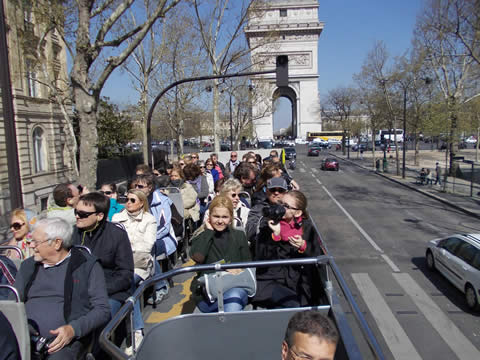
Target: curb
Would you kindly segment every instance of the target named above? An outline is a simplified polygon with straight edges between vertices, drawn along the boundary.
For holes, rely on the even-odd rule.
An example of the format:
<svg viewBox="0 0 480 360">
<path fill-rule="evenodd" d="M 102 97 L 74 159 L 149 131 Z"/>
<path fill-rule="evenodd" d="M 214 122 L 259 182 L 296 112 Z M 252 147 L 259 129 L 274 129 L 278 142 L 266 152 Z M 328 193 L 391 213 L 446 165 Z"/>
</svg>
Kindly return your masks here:
<svg viewBox="0 0 480 360">
<path fill-rule="evenodd" d="M 329 154 L 363 169 L 382 177 L 397 184 L 401 185 L 424 195 L 431 198 L 436 200 L 465 213 L 476 218 L 480 219 L 480 214 L 472 211 L 452 202 L 445 199 L 436 195 L 413 186 L 407 183 L 398 180 L 390 176 L 378 172 L 368 168 L 349 159 L 345 159 L 334 154 L 330 153 Z"/>
</svg>

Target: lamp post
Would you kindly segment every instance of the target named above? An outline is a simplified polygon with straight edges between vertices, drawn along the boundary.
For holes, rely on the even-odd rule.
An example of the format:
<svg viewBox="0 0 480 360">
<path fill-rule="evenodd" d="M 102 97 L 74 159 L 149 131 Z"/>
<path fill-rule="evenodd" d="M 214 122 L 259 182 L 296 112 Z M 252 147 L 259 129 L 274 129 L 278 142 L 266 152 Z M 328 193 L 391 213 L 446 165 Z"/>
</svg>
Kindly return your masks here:
<svg viewBox="0 0 480 360">
<path fill-rule="evenodd" d="M 230 118 L 230 151 L 233 151 L 233 122 L 232 105 L 232 92 L 229 93 L 229 94 Z"/>
<path fill-rule="evenodd" d="M 406 120 L 407 90 L 407 86 L 406 86 L 402 89 L 404 90 L 403 109 L 403 141 L 402 162 L 402 179 L 405 179 L 406 173 L 405 175 L 406 169 Z"/>
</svg>

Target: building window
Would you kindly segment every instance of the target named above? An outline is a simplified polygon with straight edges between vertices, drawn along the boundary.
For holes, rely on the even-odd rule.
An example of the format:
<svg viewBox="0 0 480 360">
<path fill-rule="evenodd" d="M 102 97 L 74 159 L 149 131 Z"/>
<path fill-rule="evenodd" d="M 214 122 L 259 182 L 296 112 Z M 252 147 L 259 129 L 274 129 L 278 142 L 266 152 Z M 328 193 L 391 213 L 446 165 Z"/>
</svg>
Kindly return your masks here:
<svg viewBox="0 0 480 360">
<path fill-rule="evenodd" d="M 34 168 L 36 173 L 42 172 L 47 170 L 47 152 L 45 135 L 43 129 L 39 127 L 36 127 L 33 132 L 33 139 L 34 161 Z"/>
<path fill-rule="evenodd" d="M 280 9 L 280 17 L 287 17 L 287 9 Z"/>
<path fill-rule="evenodd" d="M 37 76 L 34 66 L 33 61 L 27 58 L 26 63 L 26 78 L 27 82 L 28 96 L 33 97 L 38 97 L 38 85 L 36 80 Z"/>
</svg>

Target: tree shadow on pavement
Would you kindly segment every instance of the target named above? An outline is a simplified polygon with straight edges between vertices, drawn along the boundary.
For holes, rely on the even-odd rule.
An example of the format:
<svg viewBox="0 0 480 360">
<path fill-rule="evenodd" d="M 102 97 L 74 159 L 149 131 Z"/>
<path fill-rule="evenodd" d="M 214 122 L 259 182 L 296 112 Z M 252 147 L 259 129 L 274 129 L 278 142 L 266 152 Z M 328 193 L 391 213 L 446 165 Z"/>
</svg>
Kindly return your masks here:
<svg viewBox="0 0 480 360">
<path fill-rule="evenodd" d="M 413 257 L 411 260 L 415 267 L 423 273 L 423 274 L 438 291 L 440 293 L 430 293 L 429 296 L 433 298 L 443 295 L 461 311 L 472 315 L 476 317 L 480 317 L 480 312 L 470 310 L 466 304 L 465 295 L 446 279 L 441 273 L 436 270 L 429 270 L 427 267 L 425 257 Z M 451 311 L 445 311 L 443 308 L 442 311 L 449 313 Z M 454 310 L 451 313 L 458 312 Z"/>
</svg>

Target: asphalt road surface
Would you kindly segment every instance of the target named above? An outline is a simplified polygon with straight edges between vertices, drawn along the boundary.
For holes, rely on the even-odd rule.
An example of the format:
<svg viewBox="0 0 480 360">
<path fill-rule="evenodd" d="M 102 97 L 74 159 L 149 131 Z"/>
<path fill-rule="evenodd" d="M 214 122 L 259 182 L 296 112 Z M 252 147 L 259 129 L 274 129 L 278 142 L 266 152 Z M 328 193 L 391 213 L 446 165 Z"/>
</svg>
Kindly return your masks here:
<svg viewBox="0 0 480 360">
<path fill-rule="evenodd" d="M 320 170 L 320 160 L 327 156 L 326 152 L 319 157 L 306 157 L 306 147 L 297 146 L 297 167 L 293 174 L 309 201 L 308 209 L 318 227 L 331 255 L 333 255 L 359 306 L 388 359 L 463 359 L 467 360 L 480 359 L 480 313 L 470 312 L 466 306 L 464 295 L 439 274 L 426 269 L 425 256 L 426 245 L 429 240 L 458 232 L 480 233 L 480 222 L 476 219 L 423 195 L 391 182 L 369 171 L 340 160 L 340 172 Z"/>
</svg>

